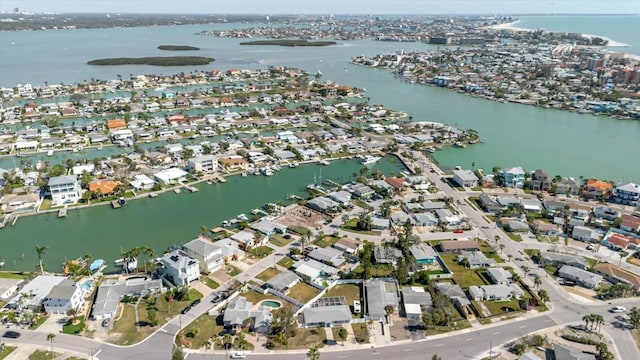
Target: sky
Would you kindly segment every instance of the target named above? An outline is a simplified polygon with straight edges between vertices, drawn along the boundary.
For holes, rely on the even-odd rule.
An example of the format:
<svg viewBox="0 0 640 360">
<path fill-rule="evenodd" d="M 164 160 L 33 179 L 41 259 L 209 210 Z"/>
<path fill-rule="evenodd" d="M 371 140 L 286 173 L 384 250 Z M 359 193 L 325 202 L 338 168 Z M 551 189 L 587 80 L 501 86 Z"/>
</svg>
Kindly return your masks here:
<svg viewBox="0 0 640 360">
<path fill-rule="evenodd" d="M 233 14 L 492 14 L 640 14 L 640 0 L 454 0 L 0 0 L 0 10 L 6 11 L 18 7 L 21 11 L 36 12 L 82 13 L 146 13 Z"/>
</svg>

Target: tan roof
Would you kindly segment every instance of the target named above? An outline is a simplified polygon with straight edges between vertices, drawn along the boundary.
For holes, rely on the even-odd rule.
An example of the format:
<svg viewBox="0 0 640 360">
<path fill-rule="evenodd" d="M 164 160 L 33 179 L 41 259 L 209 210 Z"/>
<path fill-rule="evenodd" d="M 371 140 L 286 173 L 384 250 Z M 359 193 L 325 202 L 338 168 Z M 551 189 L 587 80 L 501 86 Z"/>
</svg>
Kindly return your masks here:
<svg viewBox="0 0 640 360">
<path fill-rule="evenodd" d="M 593 269 L 603 274 L 611 275 L 628 281 L 632 286 L 640 287 L 640 276 L 636 275 L 621 268 L 613 264 L 609 263 L 598 263 Z"/>
<path fill-rule="evenodd" d="M 444 241 L 439 244 L 441 249 L 446 251 L 447 250 L 456 250 L 475 249 L 479 249 L 479 245 L 477 241 L 473 240 L 456 240 L 452 241 Z"/>
</svg>

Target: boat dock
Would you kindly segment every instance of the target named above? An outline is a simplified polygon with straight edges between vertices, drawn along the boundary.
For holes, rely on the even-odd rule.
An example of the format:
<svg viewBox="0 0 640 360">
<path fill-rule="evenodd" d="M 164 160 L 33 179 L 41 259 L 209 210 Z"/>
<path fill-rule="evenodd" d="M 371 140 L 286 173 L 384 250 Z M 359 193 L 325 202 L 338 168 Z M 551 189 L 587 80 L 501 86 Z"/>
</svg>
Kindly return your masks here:
<svg viewBox="0 0 640 360">
<path fill-rule="evenodd" d="M 8 216 L 4 217 L 0 223 L 0 229 L 5 227 L 7 223 L 11 220 L 11 215 L 6 215 Z"/>
<path fill-rule="evenodd" d="M 225 183 L 226 181 L 226 180 L 222 175 L 216 174 L 214 176 L 214 180 L 215 180 L 221 183 Z"/>
<path fill-rule="evenodd" d="M 185 190 L 193 193 L 194 192 L 198 192 L 199 190 L 199 189 L 193 186 L 187 185 L 183 185 L 183 187 Z"/>
<path fill-rule="evenodd" d="M 65 207 L 61 209 L 60 209 L 58 213 L 58 218 L 63 218 L 67 217 L 67 208 Z"/>
<path fill-rule="evenodd" d="M 121 207 L 122 206 L 120 202 L 117 200 L 113 200 L 112 202 L 111 200 L 111 204 L 114 209 L 117 209 Z"/>
</svg>

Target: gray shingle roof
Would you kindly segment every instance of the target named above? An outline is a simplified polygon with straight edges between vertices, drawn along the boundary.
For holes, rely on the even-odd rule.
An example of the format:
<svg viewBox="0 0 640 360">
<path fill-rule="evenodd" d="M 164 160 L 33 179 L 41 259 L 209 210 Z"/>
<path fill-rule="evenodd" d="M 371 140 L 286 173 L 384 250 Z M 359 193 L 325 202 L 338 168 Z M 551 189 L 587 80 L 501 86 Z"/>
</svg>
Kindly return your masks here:
<svg viewBox="0 0 640 360">
<path fill-rule="evenodd" d="M 351 321 L 351 312 L 348 305 L 339 305 L 337 306 L 327 306 L 306 308 L 303 310 L 304 320 L 305 324 L 332 323 L 342 323 Z"/>
</svg>

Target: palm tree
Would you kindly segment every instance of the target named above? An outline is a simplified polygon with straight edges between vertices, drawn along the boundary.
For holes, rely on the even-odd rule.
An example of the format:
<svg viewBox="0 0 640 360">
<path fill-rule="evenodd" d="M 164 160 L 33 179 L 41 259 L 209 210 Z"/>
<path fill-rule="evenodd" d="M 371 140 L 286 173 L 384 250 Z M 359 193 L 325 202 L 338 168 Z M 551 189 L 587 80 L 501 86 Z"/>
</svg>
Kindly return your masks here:
<svg viewBox="0 0 640 360">
<path fill-rule="evenodd" d="M 501 244 L 499 245 L 500 249 L 500 254 L 502 254 L 503 250 L 505 247 L 505 245 L 503 244 Z"/>
<path fill-rule="evenodd" d="M 434 354 L 431 359 L 432 360 L 442 360 L 442 356 L 441 358 L 438 354 Z"/>
<path fill-rule="evenodd" d="M 630 254 L 626 251 L 624 250 L 620 250 L 618 254 L 619 254 L 619 264 L 618 266 L 620 267 L 622 259 L 628 255 Z"/>
<path fill-rule="evenodd" d="M 540 285 L 542 284 L 542 280 L 541 280 L 540 276 L 536 275 L 534 279 L 535 288 L 537 289 L 539 286 Z"/>
<path fill-rule="evenodd" d="M 344 341 L 346 340 L 348 336 L 348 332 L 344 327 L 340 327 L 338 330 L 338 337 L 342 340 L 342 344 L 344 345 Z"/>
<path fill-rule="evenodd" d="M 43 259 L 42 258 L 45 253 L 46 255 L 46 252 L 48 248 L 47 246 L 43 246 L 37 245 L 36 244 L 35 249 L 37 253 L 39 266 L 41 273 L 41 275 L 44 275 Z"/>
<path fill-rule="evenodd" d="M 583 321 L 585 321 L 585 328 L 587 328 L 589 327 L 589 323 L 590 323 L 592 319 L 591 315 L 584 315 L 582 318 Z"/>
<path fill-rule="evenodd" d="M 317 347 L 318 346 L 314 346 L 310 348 L 307 353 L 307 358 L 308 356 L 309 360 L 319 360 L 320 356 L 320 353 Z"/>
<path fill-rule="evenodd" d="M 52 356 L 53 358 L 53 352 L 54 354 L 53 347 L 53 343 L 56 336 L 57 335 L 53 333 L 49 333 L 47 336 L 47 341 L 49 341 L 51 345 L 51 350 Z"/>
<path fill-rule="evenodd" d="M 592 320 L 595 324 L 596 329 L 597 327 L 598 332 L 600 331 L 600 327 L 603 323 L 604 325 L 604 319 L 602 315 L 598 314 L 592 314 Z"/>
</svg>

